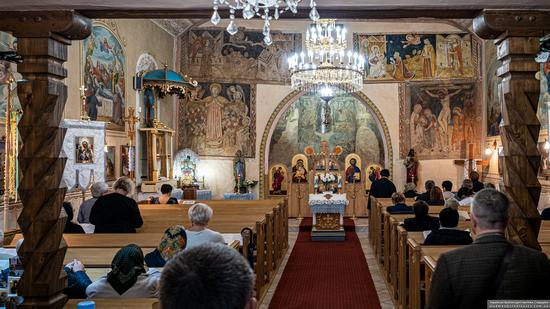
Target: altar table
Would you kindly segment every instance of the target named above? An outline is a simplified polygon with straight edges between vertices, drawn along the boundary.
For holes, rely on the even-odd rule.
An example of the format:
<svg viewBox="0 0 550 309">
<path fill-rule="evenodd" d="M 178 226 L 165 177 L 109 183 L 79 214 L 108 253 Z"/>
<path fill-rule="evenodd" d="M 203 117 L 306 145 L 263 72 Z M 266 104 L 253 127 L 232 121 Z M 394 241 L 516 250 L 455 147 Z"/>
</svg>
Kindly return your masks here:
<svg viewBox="0 0 550 309">
<path fill-rule="evenodd" d="M 322 194 L 310 194 L 308 204 L 312 213 L 313 224 L 312 228 L 311 237 L 312 240 L 327 241 L 345 241 L 345 231 L 343 227 L 343 218 L 346 206 L 349 204 L 345 194 L 340 194 L 324 193 Z"/>
</svg>

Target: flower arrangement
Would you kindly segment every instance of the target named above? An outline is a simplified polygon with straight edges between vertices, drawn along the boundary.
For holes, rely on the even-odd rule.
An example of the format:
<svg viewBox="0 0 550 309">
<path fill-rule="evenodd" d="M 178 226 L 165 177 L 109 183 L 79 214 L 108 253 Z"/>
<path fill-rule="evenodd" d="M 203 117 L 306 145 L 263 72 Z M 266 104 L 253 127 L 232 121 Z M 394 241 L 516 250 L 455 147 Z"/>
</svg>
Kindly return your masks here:
<svg viewBox="0 0 550 309">
<path fill-rule="evenodd" d="M 325 173 L 323 174 L 319 174 L 319 177 L 322 182 L 326 184 L 336 181 L 337 179 L 335 175 L 329 173 Z"/>
<path fill-rule="evenodd" d="M 256 180 L 246 179 L 243 183 L 244 186 L 253 188 L 256 184 L 257 186 L 258 181 Z"/>
</svg>

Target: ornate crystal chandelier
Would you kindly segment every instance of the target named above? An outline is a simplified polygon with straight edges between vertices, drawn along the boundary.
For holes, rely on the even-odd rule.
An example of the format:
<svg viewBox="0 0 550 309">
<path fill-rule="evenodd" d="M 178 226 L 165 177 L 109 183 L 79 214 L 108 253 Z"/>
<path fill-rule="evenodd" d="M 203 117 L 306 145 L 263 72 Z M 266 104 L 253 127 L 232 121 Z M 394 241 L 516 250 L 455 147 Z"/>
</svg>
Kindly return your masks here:
<svg viewBox="0 0 550 309">
<path fill-rule="evenodd" d="M 347 29 L 341 25 L 336 23 L 335 19 L 322 19 L 309 27 L 306 33 L 305 51 L 291 55 L 288 59 L 291 75 L 291 85 L 293 89 L 309 92 L 325 92 L 329 89 L 336 94 L 357 92 L 362 89 L 364 72 L 365 58 L 350 49 L 346 51 L 347 45 L 346 37 Z"/>
<path fill-rule="evenodd" d="M 247 20 L 251 19 L 255 16 L 257 16 L 264 20 L 263 34 L 264 36 L 264 42 L 267 46 L 272 44 L 272 40 L 270 32 L 270 21 L 273 19 L 278 20 L 280 15 L 281 14 L 289 10 L 296 15 L 299 3 L 303 0 L 213 0 L 213 7 L 214 11 L 211 20 L 212 24 L 217 25 L 221 20 L 218 10 L 220 5 L 225 5 L 229 8 L 230 18 L 230 22 L 226 29 L 229 34 L 233 35 L 237 33 L 238 29 L 235 22 L 235 14 L 237 10 L 242 10 L 242 17 Z M 316 7 L 316 3 L 314 0 L 310 0 L 310 9 L 309 18 L 315 23 L 320 17 Z"/>
</svg>

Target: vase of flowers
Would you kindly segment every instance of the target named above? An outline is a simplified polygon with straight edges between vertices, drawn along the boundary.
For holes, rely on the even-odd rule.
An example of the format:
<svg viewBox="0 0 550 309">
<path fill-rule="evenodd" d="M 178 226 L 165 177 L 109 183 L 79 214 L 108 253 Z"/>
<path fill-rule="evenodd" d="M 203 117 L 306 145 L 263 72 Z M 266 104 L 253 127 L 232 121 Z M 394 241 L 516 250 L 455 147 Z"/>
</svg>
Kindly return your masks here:
<svg viewBox="0 0 550 309">
<path fill-rule="evenodd" d="M 256 180 L 245 179 L 244 184 L 247 188 L 247 192 L 250 193 L 252 193 L 252 189 L 257 185 L 258 181 Z"/>
<path fill-rule="evenodd" d="M 330 184 L 336 181 L 337 180 L 336 176 L 330 173 L 326 173 L 322 174 L 319 174 L 318 176 L 320 181 L 323 183 L 324 187 L 324 191 L 332 191 L 330 188 Z"/>
</svg>

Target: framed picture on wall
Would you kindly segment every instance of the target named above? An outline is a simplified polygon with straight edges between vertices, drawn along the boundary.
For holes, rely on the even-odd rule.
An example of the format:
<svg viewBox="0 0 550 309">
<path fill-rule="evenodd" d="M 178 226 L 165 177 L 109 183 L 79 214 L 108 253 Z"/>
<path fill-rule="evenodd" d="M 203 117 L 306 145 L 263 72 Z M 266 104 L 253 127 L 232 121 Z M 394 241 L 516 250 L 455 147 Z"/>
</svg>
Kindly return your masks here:
<svg viewBox="0 0 550 309">
<path fill-rule="evenodd" d="M 75 162 L 78 164 L 94 164 L 94 137 L 81 137 L 77 136 L 75 139 Z"/>
<path fill-rule="evenodd" d="M 134 146 L 123 145 L 122 147 L 121 145 L 120 159 L 121 165 L 120 172 L 121 176 L 130 176 L 130 172 L 134 170 L 135 168 L 133 160 Z"/>
<path fill-rule="evenodd" d="M 115 163 L 116 147 L 114 146 L 107 146 L 105 156 L 105 173 L 106 181 L 112 181 L 116 179 L 115 168 Z"/>
</svg>

